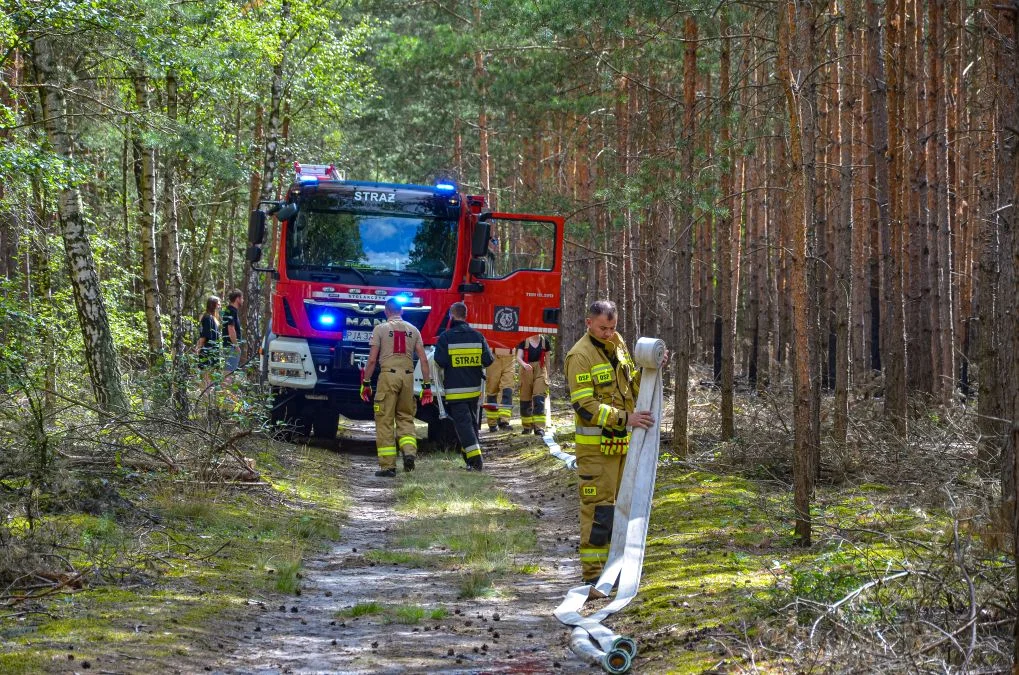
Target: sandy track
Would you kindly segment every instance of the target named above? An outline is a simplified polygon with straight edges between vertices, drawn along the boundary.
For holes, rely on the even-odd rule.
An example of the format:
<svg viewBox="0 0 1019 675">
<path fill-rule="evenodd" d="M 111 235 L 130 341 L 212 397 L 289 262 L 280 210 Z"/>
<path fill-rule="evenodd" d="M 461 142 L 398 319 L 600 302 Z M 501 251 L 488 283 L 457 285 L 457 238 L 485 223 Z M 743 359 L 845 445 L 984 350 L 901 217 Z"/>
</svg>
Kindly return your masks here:
<svg viewBox="0 0 1019 675">
<path fill-rule="evenodd" d="M 538 565 L 541 572 L 500 580 L 498 598 L 458 599 L 460 577 L 453 571 L 375 564 L 363 556 L 368 551 L 387 548 L 397 515 L 393 512 L 392 480 L 373 477 L 376 462 L 372 444 L 355 430 L 347 430 L 356 440 L 346 440 L 338 462 L 349 477 L 349 492 L 355 500 L 337 545 L 306 560 L 301 595 L 253 605 L 250 619 L 236 626 L 236 650 L 229 656 L 218 659 L 213 670 L 224 673 L 248 674 L 289 673 L 570 673 L 595 671 L 568 651 L 568 631 L 551 614 L 570 586 L 579 583 L 577 556 L 577 503 L 564 471 L 561 476 L 542 476 L 520 461 L 520 450 L 541 443 L 537 438 L 508 433 L 484 435 L 485 468 L 511 500 L 535 514 L 538 551 L 526 561 Z M 355 604 L 373 602 L 446 609 L 448 616 L 411 625 L 384 622 L 376 615 L 337 619 L 337 613 Z M 426 453 L 418 462 L 429 461 Z"/>
</svg>

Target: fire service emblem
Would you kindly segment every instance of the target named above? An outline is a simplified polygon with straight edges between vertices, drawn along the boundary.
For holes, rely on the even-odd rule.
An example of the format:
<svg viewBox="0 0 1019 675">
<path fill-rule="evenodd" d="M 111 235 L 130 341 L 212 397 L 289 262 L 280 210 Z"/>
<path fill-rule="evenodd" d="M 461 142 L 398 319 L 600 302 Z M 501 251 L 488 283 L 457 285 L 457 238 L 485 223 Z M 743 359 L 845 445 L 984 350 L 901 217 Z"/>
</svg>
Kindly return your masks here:
<svg viewBox="0 0 1019 675">
<path fill-rule="evenodd" d="M 493 328 L 496 331 L 509 332 L 514 332 L 518 330 L 519 322 L 519 308 L 511 306 L 496 306 L 493 321 Z"/>
</svg>

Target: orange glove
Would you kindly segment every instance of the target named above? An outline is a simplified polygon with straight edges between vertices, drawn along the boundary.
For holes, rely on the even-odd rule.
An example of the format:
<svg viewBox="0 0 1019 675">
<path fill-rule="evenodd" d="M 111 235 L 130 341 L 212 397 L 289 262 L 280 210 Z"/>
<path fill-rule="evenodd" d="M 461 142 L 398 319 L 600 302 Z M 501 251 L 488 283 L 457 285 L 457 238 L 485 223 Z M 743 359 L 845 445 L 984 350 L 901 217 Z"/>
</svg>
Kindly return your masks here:
<svg viewBox="0 0 1019 675">
<path fill-rule="evenodd" d="M 421 405 L 429 405 L 433 403 L 434 399 L 431 389 L 431 382 L 424 382 L 422 385 L 422 390 L 420 400 Z"/>
<path fill-rule="evenodd" d="M 365 403 L 369 403 L 372 397 L 373 393 L 370 383 L 370 376 L 366 381 L 366 376 L 365 369 L 361 367 L 360 371 L 361 375 L 360 396 Z"/>
</svg>

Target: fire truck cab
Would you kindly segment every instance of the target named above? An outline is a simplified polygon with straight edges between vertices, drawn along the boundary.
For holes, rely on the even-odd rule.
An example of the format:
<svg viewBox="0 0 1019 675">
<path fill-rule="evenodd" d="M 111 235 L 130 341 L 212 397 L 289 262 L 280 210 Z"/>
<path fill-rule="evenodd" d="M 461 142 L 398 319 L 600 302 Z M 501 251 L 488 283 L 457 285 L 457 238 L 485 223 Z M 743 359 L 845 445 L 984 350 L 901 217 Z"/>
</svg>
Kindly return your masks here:
<svg viewBox="0 0 1019 675">
<path fill-rule="evenodd" d="M 483 333 L 492 348 L 513 348 L 529 334 L 558 332 L 564 221 L 560 217 L 487 211 L 484 197 L 462 194 L 455 184 L 416 185 L 343 180 L 332 166 L 295 164 L 296 176 L 283 201 L 263 203 L 250 215 L 247 258 L 253 269 L 271 274 L 271 330 L 262 361 L 263 373 L 274 393 L 273 419 L 296 434 L 334 440 L 340 415 L 353 419 L 371 419 L 372 407 L 359 398 L 360 371 L 368 359 L 371 330 L 386 319 L 382 307 L 393 296 L 404 306 L 403 318 L 419 328 L 430 360 L 438 335 L 448 326 L 450 305 L 462 299 L 468 306 L 468 322 Z M 418 417 L 428 423 L 431 440 L 452 440 L 441 402 L 418 409 Z M 259 267 L 269 216 L 275 216 L 275 268 Z M 420 394 L 422 379 L 419 363 L 414 374 L 415 396 Z M 434 392 L 441 396 L 441 378 L 435 377 Z"/>
</svg>

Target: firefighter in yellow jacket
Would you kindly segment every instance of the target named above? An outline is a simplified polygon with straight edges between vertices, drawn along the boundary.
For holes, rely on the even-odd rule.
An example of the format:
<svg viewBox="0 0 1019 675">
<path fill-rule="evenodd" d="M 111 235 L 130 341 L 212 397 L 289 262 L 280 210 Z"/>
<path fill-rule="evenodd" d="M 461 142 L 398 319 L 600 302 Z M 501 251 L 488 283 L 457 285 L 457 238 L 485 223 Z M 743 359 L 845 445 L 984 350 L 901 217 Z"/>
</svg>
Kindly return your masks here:
<svg viewBox="0 0 1019 675">
<path fill-rule="evenodd" d="M 640 375 L 623 340 L 615 331 L 617 320 L 617 307 L 612 301 L 598 300 L 590 306 L 586 320 L 587 331 L 568 352 L 565 361 L 566 377 L 575 414 L 577 471 L 579 479 L 580 511 L 580 557 L 584 582 L 593 584 L 599 576 L 607 558 L 612 531 L 615 503 L 630 438 L 630 427 L 648 428 L 654 423 L 651 411 L 634 411 Z"/>
<path fill-rule="evenodd" d="M 361 398 L 366 402 L 371 401 L 372 391 L 370 382 L 377 361 L 380 369 L 374 400 L 377 450 L 380 468 L 374 475 L 382 477 L 395 477 L 398 447 L 403 456 L 404 471 L 414 471 L 417 446 L 414 423 L 416 408 L 413 388 L 414 354 L 421 363 L 423 381 L 421 399 L 422 406 L 432 402 L 429 364 L 418 329 L 402 319 L 402 307 L 394 297 L 386 300 L 384 309 L 387 321 L 374 327 L 370 342 L 369 358 L 362 373 Z"/>
<path fill-rule="evenodd" d="M 504 348 L 492 348 L 494 361 L 486 370 L 486 404 L 486 420 L 490 432 L 509 429 L 512 412 L 512 397 L 515 373 L 515 359 L 513 350 Z"/>
</svg>

